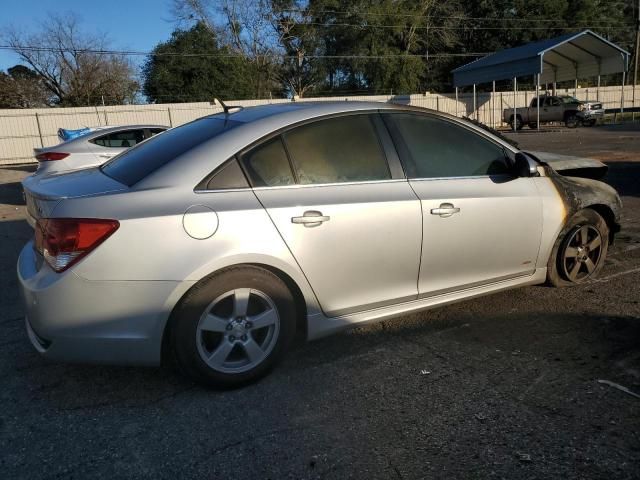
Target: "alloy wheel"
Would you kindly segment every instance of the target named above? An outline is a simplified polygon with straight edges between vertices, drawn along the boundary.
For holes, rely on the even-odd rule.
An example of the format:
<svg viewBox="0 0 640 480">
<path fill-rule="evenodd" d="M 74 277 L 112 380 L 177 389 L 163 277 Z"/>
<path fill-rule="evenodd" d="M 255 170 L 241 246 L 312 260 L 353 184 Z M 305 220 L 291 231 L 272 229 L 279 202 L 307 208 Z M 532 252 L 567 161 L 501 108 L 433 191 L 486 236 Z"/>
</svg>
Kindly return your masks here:
<svg viewBox="0 0 640 480">
<path fill-rule="evenodd" d="M 239 288 L 225 293 L 216 298 L 204 311 L 199 321 L 196 332 L 197 349 L 202 359 L 210 368 L 223 373 L 241 373 L 252 369 L 262 363 L 271 352 L 277 342 L 280 328 L 280 319 L 274 302 L 268 295 L 255 289 Z"/>
<path fill-rule="evenodd" d="M 579 282 L 590 276 L 596 269 L 601 259 L 602 253 L 602 237 L 599 231 L 593 225 L 583 225 L 576 228 L 569 237 L 563 252 L 562 260 L 563 273 L 566 278 L 573 282 Z"/>
</svg>

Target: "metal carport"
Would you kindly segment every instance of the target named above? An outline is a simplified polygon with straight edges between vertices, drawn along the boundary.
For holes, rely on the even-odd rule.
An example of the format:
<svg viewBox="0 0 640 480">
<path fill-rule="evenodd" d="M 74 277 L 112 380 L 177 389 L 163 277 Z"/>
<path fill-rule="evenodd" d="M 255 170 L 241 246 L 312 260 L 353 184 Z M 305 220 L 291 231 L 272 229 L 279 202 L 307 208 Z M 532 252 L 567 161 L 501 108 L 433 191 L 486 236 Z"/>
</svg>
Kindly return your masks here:
<svg viewBox="0 0 640 480">
<path fill-rule="evenodd" d="M 474 95 L 474 112 L 476 108 L 476 84 L 493 82 L 493 91 L 495 95 L 495 81 L 513 79 L 514 97 L 517 90 L 517 77 L 533 75 L 536 80 L 536 96 L 539 97 L 539 88 L 541 83 L 553 83 L 554 94 L 556 82 L 574 79 L 577 90 L 577 79 L 596 76 L 600 87 L 600 75 L 622 73 L 621 113 L 623 109 L 625 75 L 627 71 L 630 53 L 589 30 L 578 33 L 574 33 L 497 52 L 452 70 L 457 101 L 459 87 L 473 85 Z M 539 104 L 538 106 L 537 128 L 539 129 Z M 514 119 L 517 109 L 514 102 Z M 512 122 L 515 130 L 516 122 Z"/>
</svg>

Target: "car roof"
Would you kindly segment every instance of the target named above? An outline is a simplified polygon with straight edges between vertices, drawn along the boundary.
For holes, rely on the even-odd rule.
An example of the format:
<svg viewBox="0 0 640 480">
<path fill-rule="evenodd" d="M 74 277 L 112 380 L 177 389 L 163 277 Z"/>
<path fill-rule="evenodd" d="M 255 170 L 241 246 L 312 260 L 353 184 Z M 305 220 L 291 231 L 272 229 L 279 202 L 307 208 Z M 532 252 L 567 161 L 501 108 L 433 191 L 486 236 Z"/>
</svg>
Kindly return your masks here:
<svg viewBox="0 0 640 480">
<path fill-rule="evenodd" d="M 223 134 L 215 136 L 186 150 L 179 162 L 169 162 L 137 183 L 136 188 L 152 188 L 159 185 L 168 186 L 195 185 L 220 164 L 257 142 L 277 132 L 307 121 L 329 116 L 361 112 L 382 111 L 396 112 L 400 111 L 429 113 L 461 123 L 485 136 L 492 136 L 498 142 L 512 149 L 505 141 L 473 124 L 443 112 L 402 104 L 377 102 L 341 101 L 291 102 L 265 105 L 233 110 L 226 114 L 220 113 L 203 117 L 193 122 L 216 119 L 237 122 L 236 126 Z M 212 158 L 211 152 L 216 152 Z"/>
<path fill-rule="evenodd" d="M 402 105 L 378 102 L 366 101 L 327 101 L 305 102 L 296 101 L 292 102 L 271 104 L 249 107 L 231 111 L 227 115 L 230 120 L 246 123 L 251 122 L 255 122 L 262 119 L 279 117 L 284 125 L 288 124 L 294 118 L 299 121 L 327 115 L 358 111 L 388 109 L 396 109 Z M 213 116 L 226 115 L 224 114 L 217 114 Z"/>
</svg>

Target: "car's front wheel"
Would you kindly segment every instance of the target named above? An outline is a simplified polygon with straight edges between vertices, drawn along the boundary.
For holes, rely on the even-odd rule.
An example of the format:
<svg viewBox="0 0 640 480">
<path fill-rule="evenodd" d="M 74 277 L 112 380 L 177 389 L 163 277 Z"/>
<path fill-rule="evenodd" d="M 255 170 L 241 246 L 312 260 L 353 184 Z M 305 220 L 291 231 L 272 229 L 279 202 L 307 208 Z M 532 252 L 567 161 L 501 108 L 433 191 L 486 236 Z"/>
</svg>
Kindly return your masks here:
<svg viewBox="0 0 640 480">
<path fill-rule="evenodd" d="M 266 374 L 281 358 L 295 336 L 296 312 L 293 296 L 284 282 L 269 270 L 251 266 L 240 266 L 225 270 L 202 281 L 189 291 L 174 313 L 172 333 L 172 340 L 175 357 L 180 367 L 195 379 L 212 386 L 225 387 L 235 387 L 256 380 Z"/>
<path fill-rule="evenodd" d="M 582 283 L 596 275 L 602 268 L 607 253 L 609 241 L 609 229 L 604 219 L 596 211 L 589 209 L 583 209 L 575 214 L 569 221 L 555 243 L 548 265 L 548 281 L 551 285 L 559 287 Z"/>
<path fill-rule="evenodd" d="M 579 126 L 580 121 L 578 117 L 575 113 L 571 112 L 570 112 L 565 115 L 565 126 L 568 128 L 575 128 Z"/>
</svg>

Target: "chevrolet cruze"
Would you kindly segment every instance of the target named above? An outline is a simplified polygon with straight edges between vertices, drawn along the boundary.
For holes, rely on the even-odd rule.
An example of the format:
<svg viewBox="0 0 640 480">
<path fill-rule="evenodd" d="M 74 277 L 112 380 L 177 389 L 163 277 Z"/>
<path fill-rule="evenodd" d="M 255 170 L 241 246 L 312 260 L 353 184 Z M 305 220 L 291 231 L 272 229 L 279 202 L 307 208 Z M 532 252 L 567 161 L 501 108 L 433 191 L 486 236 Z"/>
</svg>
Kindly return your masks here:
<svg viewBox="0 0 640 480">
<path fill-rule="evenodd" d="M 232 110 L 199 119 L 146 141 L 99 167 L 24 182 L 28 214 L 36 234 L 20 253 L 18 273 L 26 310 L 26 329 L 35 349 L 48 358 L 65 361 L 150 365 L 172 358 L 186 373 L 206 383 L 219 386 L 240 385 L 264 375 L 280 359 L 295 338 L 315 339 L 351 326 L 377 321 L 514 287 L 547 282 L 559 287 L 584 282 L 598 273 L 618 226 L 621 203 L 614 189 L 596 180 L 561 176 L 546 163 L 466 121 L 428 110 L 381 103 L 295 103 Z"/>
</svg>

